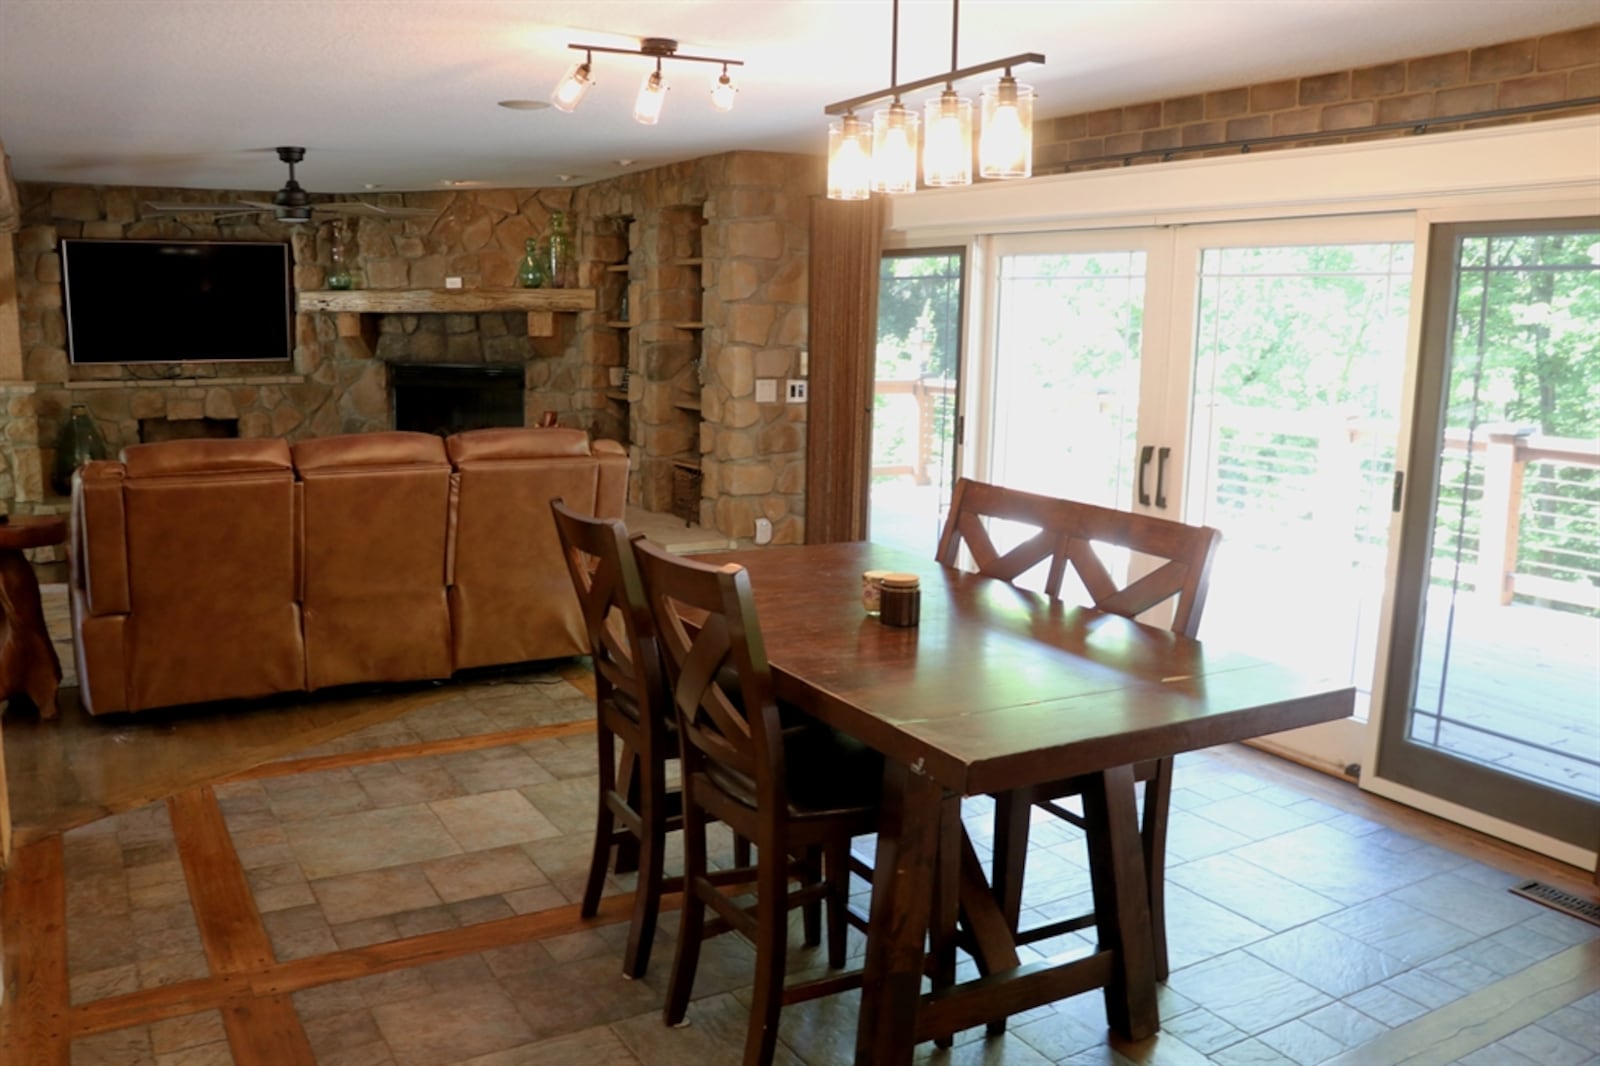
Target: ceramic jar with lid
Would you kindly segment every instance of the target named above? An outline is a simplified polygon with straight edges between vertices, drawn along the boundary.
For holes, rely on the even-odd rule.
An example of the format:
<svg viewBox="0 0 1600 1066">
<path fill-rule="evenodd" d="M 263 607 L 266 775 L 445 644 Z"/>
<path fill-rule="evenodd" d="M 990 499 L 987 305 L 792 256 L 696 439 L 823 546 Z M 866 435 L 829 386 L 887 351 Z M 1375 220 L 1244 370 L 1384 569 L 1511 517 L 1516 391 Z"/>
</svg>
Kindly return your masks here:
<svg viewBox="0 0 1600 1066">
<path fill-rule="evenodd" d="M 912 627 L 918 625 L 920 618 L 920 580 L 916 574 L 892 572 L 883 575 L 879 580 L 880 622 L 886 625 L 898 627 Z"/>
</svg>

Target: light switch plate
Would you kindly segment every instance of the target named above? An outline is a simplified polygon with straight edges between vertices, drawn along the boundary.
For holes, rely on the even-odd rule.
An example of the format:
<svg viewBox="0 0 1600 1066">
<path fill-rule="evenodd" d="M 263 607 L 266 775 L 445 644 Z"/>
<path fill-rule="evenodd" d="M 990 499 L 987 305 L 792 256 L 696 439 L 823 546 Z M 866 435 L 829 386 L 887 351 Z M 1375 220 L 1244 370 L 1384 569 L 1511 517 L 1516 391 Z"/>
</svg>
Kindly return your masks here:
<svg viewBox="0 0 1600 1066">
<path fill-rule="evenodd" d="M 450 276 L 445 278 L 445 288 L 448 290 L 457 290 L 462 288 L 462 278 L 458 276 Z"/>
<path fill-rule="evenodd" d="M 807 381 L 803 379 L 787 379 L 787 403 L 805 403 L 807 399 Z"/>
<path fill-rule="evenodd" d="M 769 404 L 777 402 L 777 379 L 758 379 L 755 384 L 755 401 L 759 404 Z"/>
</svg>

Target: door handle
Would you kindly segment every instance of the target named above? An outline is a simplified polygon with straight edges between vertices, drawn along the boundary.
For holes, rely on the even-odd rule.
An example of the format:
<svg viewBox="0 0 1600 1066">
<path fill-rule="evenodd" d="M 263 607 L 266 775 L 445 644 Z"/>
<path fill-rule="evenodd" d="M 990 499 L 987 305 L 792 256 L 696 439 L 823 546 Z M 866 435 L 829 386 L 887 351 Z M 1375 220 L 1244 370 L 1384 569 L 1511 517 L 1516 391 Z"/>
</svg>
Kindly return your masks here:
<svg viewBox="0 0 1600 1066">
<path fill-rule="evenodd" d="M 1150 497 L 1145 485 L 1146 471 L 1154 453 L 1154 447 L 1147 445 L 1141 447 L 1138 475 L 1138 502 L 1142 505 L 1149 505 Z"/>
<path fill-rule="evenodd" d="M 1170 447 L 1162 446 L 1158 452 L 1158 464 L 1155 506 L 1163 510 L 1167 507 L 1167 503 L 1164 486 L 1166 468 L 1171 451 Z"/>
</svg>

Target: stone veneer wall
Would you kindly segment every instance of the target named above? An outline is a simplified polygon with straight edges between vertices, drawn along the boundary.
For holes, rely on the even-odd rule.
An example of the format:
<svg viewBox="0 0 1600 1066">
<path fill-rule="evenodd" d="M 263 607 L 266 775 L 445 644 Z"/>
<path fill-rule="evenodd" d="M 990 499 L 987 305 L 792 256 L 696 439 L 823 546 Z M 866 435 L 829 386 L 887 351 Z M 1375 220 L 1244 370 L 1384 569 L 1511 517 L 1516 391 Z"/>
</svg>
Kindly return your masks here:
<svg viewBox="0 0 1600 1066">
<path fill-rule="evenodd" d="M 661 423 L 648 403 L 620 403 L 608 397 L 607 369 L 626 357 L 616 329 L 604 325 L 616 308 L 603 302 L 597 313 L 557 314 L 555 337 L 528 338 L 518 315 L 382 315 L 375 352 L 361 337 L 340 336 L 334 314 L 297 314 L 293 363 L 221 363 L 70 366 L 67 359 L 59 242 L 62 238 L 241 240 L 287 240 L 291 246 L 296 290 L 323 288 L 333 227 L 287 227 L 252 216 L 214 222 L 204 216 L 145 217 L 146 200 L 213 202 L 269 193 L 20 184 L 21 225 L 13 241 L 23 381 L 0 382 L 0 499 L 17 511 L 62 509 L 48 485 L 56 436 L 73 403 L 86 403 L 112 452 L 138 440 L 139 419 L 236 419 L 241 436 L 301 438 L 393 427 L 387 362 L 525 362 L 529 422 L 545 411 L 598 437 L 631 440 L 642 484 L 658 476 Z M 686 206 L 703 213 L 706 255 L 727 253 L 731 263 L 704 266 L 704 287 L 725 275 L 729 284 L 704 300 L 705 422 L 679 430 L 676 455 L 706 454 L 702 521 L 730 537 L 750 537 L 756 514 L 771 517 L 782 541 L 799 541 L 802 518 L 803 407 L 758 410 L 752 400 L 756 362 L 771 376 L 794 376 L 804 344 L 808 197 L 821 192 L 821 163 L 809 158 L 734 152 L 572 189 L 506 189 L 404 194 L 405 205 L 438 207 L 436 219 L 361 219 L 357 239 L 360 287 L 374 289 L 443 288 L 445 276 L 460 276 L 465 288 L 511 288 L 526 238 L 546 232 L 552 210 L 569 210 L 575 221 L 580 285 L 604 285 L 606 263 L 629 258 L 624 215 L 646 232 Z M 682 253 L 647 246 L 637 250 L 640 278 L 666 285 L 652 330 L 663 331 L 687 309 L 665 261 Z M 129 343 L 158 347 L 159 337 L 134 337 Z"/>
<path fill-rule="evenodd" d="M 1452 124 L 1440 120 L 1471 113 L 1600 97 L 1600 23 L 1575 30 L 1354 69 L 1324 73 L 1036 121 L 1035 162 L 1038 173 L 1123 165 L 1116 155 L 1287 135 L 1297 139 L 1251 147 L 1258 150 L 1412 135 L 1417 126 L 1437 131 L 1513 123 L 1596 110 L 1595 105 Z M 1403 128 L 1373 133 L 1360 127 L 1406 122 Z M 1236 147 L 1173 157 L 1238 154 Z M 1161 161 L 1160 154 L 1130 159 L 1133 164 Z M 1036 107 L 1053 109 L 1055 101 L 1041 100 Z"/>
</svg>

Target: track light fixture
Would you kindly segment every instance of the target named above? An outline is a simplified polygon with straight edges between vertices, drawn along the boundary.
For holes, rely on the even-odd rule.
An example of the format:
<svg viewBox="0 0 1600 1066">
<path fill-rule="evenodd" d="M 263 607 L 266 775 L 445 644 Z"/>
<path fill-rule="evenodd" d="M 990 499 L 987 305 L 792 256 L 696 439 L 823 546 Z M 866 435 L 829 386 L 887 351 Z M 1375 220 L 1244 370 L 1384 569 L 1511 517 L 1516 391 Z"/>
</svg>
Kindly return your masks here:
<svg viewBox="0 0 1600 1066">
<path fill-rule="evenodd" d="M 733 108 L 737 91 L 728 68 L 743 65 L 743 61 L 729 58 L 677 54 L 678 41 L 667 38 L 648 37 L 642 39 L 637 50 L 570 42 L 569 49 L 584 52 L 584 60 L 572 66 L 553 91 L 551 101 L 559 110 L 572 112 L 594 82 L 592 71 L 593 54 L 642 55 L 655 60 L 655 69 L 646 75 L 635 102 L 634 117 L 640 124 L 655 125 L 659 120 L 668 87 L 662 68 L 662 62 L 669 59 L 722 65 L 722 72 L 710 90 L 713 107 L 720 112 L 728 112 Z"/>
<path fill-rule="evenodd" d="M 982 130 L 979 143 L 979 170 L 983 177 L 1001 179 L 1032 176 L 1032 87 L 1016 82 L 1011 68 L 1029 63 L 1044 63 L 1043 54 L 1025 53 L 974 66 L 958 67 L 959 0 L 952 0 L 951 68 L 947 73 L 902 84 L 898 82 L 898 0 L 893 1 L 890 85 L 882 90 L 827 105 L 824 114 L 843 117 L 829 125 L 828 197 L 832 199 L 866 199 L 868 190 L 898 194 L 915 191 L 919 138 L 918 115 L 902 103 L 902 94 L 944 83 L 940 95 L 926 102 L 922 149 L 923 182 L 930 186 L 960 186 L 973 182 L 972 102 L 956 93 L 955 82 L 990 71 L 1003 70 L 1003 77 L 982 89 Z M 870 129 L 855 115 L 858 107 L 889 98 L 890 106 L 873 113 Z"/>
</svg>

